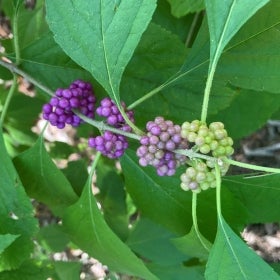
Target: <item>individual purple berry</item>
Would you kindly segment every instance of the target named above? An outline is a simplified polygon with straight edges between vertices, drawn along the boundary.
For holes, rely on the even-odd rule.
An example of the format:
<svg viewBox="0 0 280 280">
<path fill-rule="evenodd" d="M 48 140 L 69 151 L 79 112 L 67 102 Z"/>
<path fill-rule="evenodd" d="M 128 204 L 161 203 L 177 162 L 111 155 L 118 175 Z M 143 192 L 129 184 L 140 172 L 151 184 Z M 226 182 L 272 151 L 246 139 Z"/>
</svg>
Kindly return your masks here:
<svg viewBox="0 0 280 280">
<path fill-rule="evenodd" d="M 90 84 L 81 80 L 76 80 L 66 89 L 58 88 L 55 93 L 55 96 L 51 98 L 50 102 L 43 105 L 43 118 L 49 121 L 53 125 L 59 128 L 64 128 L 66 124 L 76 127 L 80 125 L 83 121 L 71 110 L 75 109 L 79 110 L 81 113 L 90 118 L 94 118 L 94 111 L 96 100 L 92 88 Z"/>
<path fill-rule="evenodd" d="M 181 134 L 181 129 L 179 125 L 174 125 L 172 121 L 166 120 L 162 117 L 157 117 L 154 121 L 150 121 L 146 124 L 147 134 L 141 137 L 140 142 L 141 146 L 138 148 L 136 153 L 139 158 L 139 165 L 144 166 L 151 165 L 155 167 L 159 176 L 170 176 L 174 175 L 178 166 L 182 164 L 186 161 L 186 156 L 173 153 L 175 149 L 185 149 L 189 146 L 186 140 L 182 139 Z"/>
</svg>

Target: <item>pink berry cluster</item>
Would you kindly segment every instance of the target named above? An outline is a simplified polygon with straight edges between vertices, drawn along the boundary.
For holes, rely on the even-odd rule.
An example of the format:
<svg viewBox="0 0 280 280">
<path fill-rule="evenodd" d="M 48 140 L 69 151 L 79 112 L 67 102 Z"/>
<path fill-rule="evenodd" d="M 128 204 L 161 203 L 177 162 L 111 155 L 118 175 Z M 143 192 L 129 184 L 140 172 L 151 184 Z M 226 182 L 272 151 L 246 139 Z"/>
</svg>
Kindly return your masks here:
<svg viewBox="0 0 280 280">
<path fill-rule="evenodd" d="M 128 142 L 125 136 L 108 131 L 104 130 L 104 134 L 96 137 L 91 137 L 88 142 L 89 146 L 95 149 L 103 154 L 109 158 L 118 158 L 122 156 L 128 146 Z M 109 98 L 105 98 L 100 102 L 100 106 L 96 109 L 96 113 L 100 116 L 105 118 L 107 124 L 126 132 L 131 132 L 131 126 L 127 125 L 124 119 L 115 103 Z M 133 111 L 127 110 L 124 103 L 122 103 L 122 107 L 123 107 L 129 119 L 134 123 L 134 116 Z"/>
<path fill-rule="evenodd" d="M 67 123 L 75 127 L 79 126 L 82 122 L 81 118 L 76 115 L 73 111 L 73 109 L 76 109 L 86 116 L 90 118 L 94 118 L 94 109 L 96 101 L 91 84 L 81 80 L 77 80 L 70 84 L 69 88 L 64 89 L 60 88 L 56 90 L 54 98 L 53 96 L 49 103 L 43 105 L 43 118 L 51 123 L 51 125 L 55 126 L 60 129 L 64 128 Z"/>
<path fill-rule="evenodd" d="M 159 176 L 172 176 L 176 172 L 176 168 L 180 165 L 185 163 L 186 159 L 186 156 L 174 153 L 175 149 L 186 149 L 188 146 L 187 141 L 181 137 L 181 126 L 173 124 L 173 122 L 169 120 L 166 120 L 162 117 L 156 117 L 154 121 L 150 121 L 146 124 L 147 134 L 141 137 L 140 142 L 141 146 L 137 150 L 137 155 L 139 158 L 139 165 L 144 166 L 150 165 L 155 167 Z"/>
</svg>

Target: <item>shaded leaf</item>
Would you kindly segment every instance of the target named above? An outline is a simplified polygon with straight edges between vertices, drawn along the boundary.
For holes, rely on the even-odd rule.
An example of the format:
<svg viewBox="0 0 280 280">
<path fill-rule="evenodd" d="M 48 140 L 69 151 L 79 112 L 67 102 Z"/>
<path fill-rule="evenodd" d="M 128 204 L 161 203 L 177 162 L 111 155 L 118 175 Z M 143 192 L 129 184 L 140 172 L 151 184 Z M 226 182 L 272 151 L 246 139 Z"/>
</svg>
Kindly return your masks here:
<svg viewBox="0 0 280 280">
<path fill-rule="evenodd" d="M 219 219 L 218 226 L 217 237 L 210 253 L 209 259 L 206 268 L 205 276 L 207 280 L 228 279 L 263 279 L 264 275 L 268 279 L 279 279 L 279 277 L 268 264 L 267 264 L 251 249 L 235 234 L 227 224 L 222 217 Z"/>
<path fill-rule="evenodd" d="M 51 252 L 57 252 L 64 251 L 66 247 L 69 242 L 69 237 L 68 239 L 67 233 L 64 232 L 62 226 L 57 224 L 50 224 L 50 225 L 42 227 L 40 229 L 36 237 L 36 238 L 42 247 L 47 250 Z"/>
<path fill-rule="evenodd" d="M 179 251 L 185 253 L 183 254 L 189 255 L 193 257 L 197 257 L 197 258 L 206 260 L 208 258 L 209 252 L 201 243 L 194 229 L 194 227 L 192 227 L 189 233 L 183 237 L 175 238 L 172 239 L 172 243 L 176 246 Z M 202 239 L 204 244 L 210 249 L 212 245 L 207 239 L 202 236 L 201 237 Z"/>
<path fill-rule="evenodd" d="M 200 10 L 204 9 L 204 1 L 202 0 L 167 0 L 169 3 L 171 7 L 171 11 L 174 16 L 177 17 L 181 17 L 187 14 L 202 11 Z"/>
<path fill-rule="evenodd" d="M 140 218 L 140 219 L 132 230 L 126 243 L 131 248 L 140 255 L 151 262 L 159 264 L 163 266 L 165 265 L 168 266 L 181 263 L 190 259 L 191 255 L 184 254 L 176 248 L 173 244 L 173 238 L 178 237 L 173 233 L 172 233 L 165 228 L 160 225 L 155 223 L 147 218 Z"/>
<path fill-rule="evenodd" d="M 250 134 L 263 126 L 275 111 L 279 108 L 280 100 L 280 96 L 267 92 L 259 92 L 241 89 L 234 99 L 229 107 L 221 111 L 217 114 L 213 116 L 209 116 L 209 123 L 213 121 L 218 121 L 223 120 L 228 133 L 233 139 L 239 139 Z"/>
<path fill-rule="evenodd" d="M 106 90 L 113 99 L 119 103 L 119 86 L 123 72 L 135 49 L 153 14 L 156 4 L 156 0 L 137 0 L 132 2 L 128 0 L 124 0 L 118 3 L 112 0 L 99 1 L 93 5 L 89 2 L 80 0 L 61 2 L 46 0 L 47 18 L 50 27 L 54 34 L 55 39 L 69 56 L 84 68 L 91 72 L 94 77 Z"/>
<path fill-rule="evenodd" d="M 1 254 L 1 253 L 17 239 L 20 235 L 6 234 L 1 234 L 0 237 L 0 256 Z"/>
<path fill-rule="evenodd" d="M 68 87 L 70 83 L 78 78 L 83 79 L 89 81 L 91 80 L 91 75 L 71 60 L 55 42 L 53 39 L 52 34 L 48 32 L 33 42 L 21 51 L 21 57 L 22 61 L 20 66 L 22 70 L 29 74 L 30 76 L 34 77 L 44 85 L 52 90 L 55 90 L 60 87 Z M 11 59 L 14 59 L 14 54 L 10 54 L 8 57 Z"/>
<path fill-rule="evenodd" d="M 106 223 L 98 208 L 94 197 L 91 191 L 91 185 L 88 181 L 80 198 L 77 203 L 67 209 L 63 218 L 63 224 L 72 241 L 77 244 L 80 248 L 99 260 L 103 263 L 109 266 L 111 270 L 141 277 L 145 279 L 157 279 L 145 266 L 141 260 L 136 257 L 132 252 L 111 230 Z"/>
<path fill-rule="evenodd" d="M 68 181 L 60 170 L 55 165 L 49 156 L 44 146 L 43 139 L 40 137 L 37 141 L 34 146 L 19 155 L 14 159 L 14 163 L 27 192 L 30 196 L 41 202 L 45 203 L 56 215 L 61 216 L 65 208 L 73 203 L 77 200 L 77 197 Z"/>
</svg>

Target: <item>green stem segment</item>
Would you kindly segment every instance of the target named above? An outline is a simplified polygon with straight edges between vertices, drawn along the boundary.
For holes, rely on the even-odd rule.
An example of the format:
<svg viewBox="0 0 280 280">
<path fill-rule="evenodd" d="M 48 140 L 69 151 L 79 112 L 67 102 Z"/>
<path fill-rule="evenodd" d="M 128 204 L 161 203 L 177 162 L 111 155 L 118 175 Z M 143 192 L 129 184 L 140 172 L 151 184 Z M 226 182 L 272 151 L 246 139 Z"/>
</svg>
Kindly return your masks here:
<svg viewBox="0 0 280 280">
<path fill-rule="evenodd" d="M 219 164 L 215 164 L 215 168 L 216 186 L 216 197 L 217 213 L 218 219 L 222 224 L 222 218 L 221 201 L 221 178 L 220 169 L 218 165 Z"/>
<path fill-rule="evenodd" d="M 16 89 L 17 83 L 17 79 L 16 75 L 13 75 L 13 81 L 8 93 L 7 97 L 5 101 L 5 103 L 3 107 L 2 114 L 1 112 L 0 125 L 2 126 L 4 122 L 4 120 L 6 116 L 8 109 L 9 106 L 13 95 Z"/>
<path fill-rule="evenodd" d="M 204 248 L 209 252 L 210 252 L 210 248 L 207 246 L 203 240 L 203 239 L 198 227 L 197 216 L 197 211 L 196 213 L 197 205 L 197 193 L 192 193 L 192 214 L 193 226 L 196 233 L 197 237 L 201 243 Z"/>
<path fill-rule="evenodd" d="M 16 60 L 16 65 L 19 65 L 20 63 L 20 53 L 18 32 L 18 7 L 16 7 L 16 10 L 14 14 L 12 27 L 13 31 L 13 41 L 15 54 Z"/>
<path fill-rule="evenodd" d="M 6 68 L 12 72 L 13 73 L 15 73 L 23 77 L 30 82 L 48 94 L 48 95 L 53 96 L 53 92 L 48 88 L 43 85 L 38 81 L 33 78 L 26 73 L 15 66 L 14 64 L 5 62 L 2 60 L 0 60 L 0 65 Z"/>
</svg>

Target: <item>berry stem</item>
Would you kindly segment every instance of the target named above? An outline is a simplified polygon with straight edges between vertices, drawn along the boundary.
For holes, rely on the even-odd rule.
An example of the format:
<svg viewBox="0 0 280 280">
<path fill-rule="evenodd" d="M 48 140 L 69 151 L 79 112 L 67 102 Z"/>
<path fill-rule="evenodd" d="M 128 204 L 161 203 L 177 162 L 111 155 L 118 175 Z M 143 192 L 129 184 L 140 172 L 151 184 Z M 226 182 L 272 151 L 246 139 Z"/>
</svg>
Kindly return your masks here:
<svg viewBox="0 0 280 280">
<path fill-rule="evenodd" d="M 105 124 L 104 122 L 96 121 L 87 117 L 76 110 L 73 110 L 76 115 L 78 116 L 87 123 L 88 123 L 99 129 L 101 131 L 107 130 L 117 134 L 123 135 L 125 136 L 139 141 L 141 138 L 141 136 L 133 133 L 126 132 L 124 131 L 113 127 Z"/>
<path fill-rule="evenodd" d="M 220 169 L 217 163 L 215 164 L 215 168 L 216 186 L 216 198 L 217 216 L 219 221 L 222 225 L 222 218 L 221 201 L 221 178 Z"/>
<path fill-rule="evenodd" d="M 91 182 L 89 182 L 91 185 L 92 178 L 94 173 L 99 160 L 101 156 L 101 153 L 99 152 L 98 151 L 95 155 L 92 165 L 90 169 L 89 176 L 88 180 Z M 91 188 L 90 189 L 91 191 Z"/>
<path fill-rule="evenodd" d="M 201 243 L 202 245 L 206 250 L 206 251 L 210 252 L 210 249 L 204 242 L 198 227 L 197 216 L 197 210 L 196 212 L 197 206 L 197 193 L 192 192 L 192 217 L 194 229 L 196 233 L 197 237 Z"/>
<path fill-rule="evenodd" d="M 126 122 L 132 129 L 137 135 L 144 135 L 144 132 L 142 131 L 136 126 L 135 125 L 129 118 L 121 105 L 117 103 L 118 108 L 122 116 Z"/>
<path fill-rule="evenodd" d="M 17 78 L 15 74 L 13 74 L 13 79 L 12 84 L 9 90 L 7 97 L 5 101 L 5 103 L 3 107 L 2 114 L 1 112 L 0 125 L 2 126 L 4 122 L 5 117 L 7 113 L 8 108 L 13 95 L 16 89 L 17 83 Z"/>
</svg>

